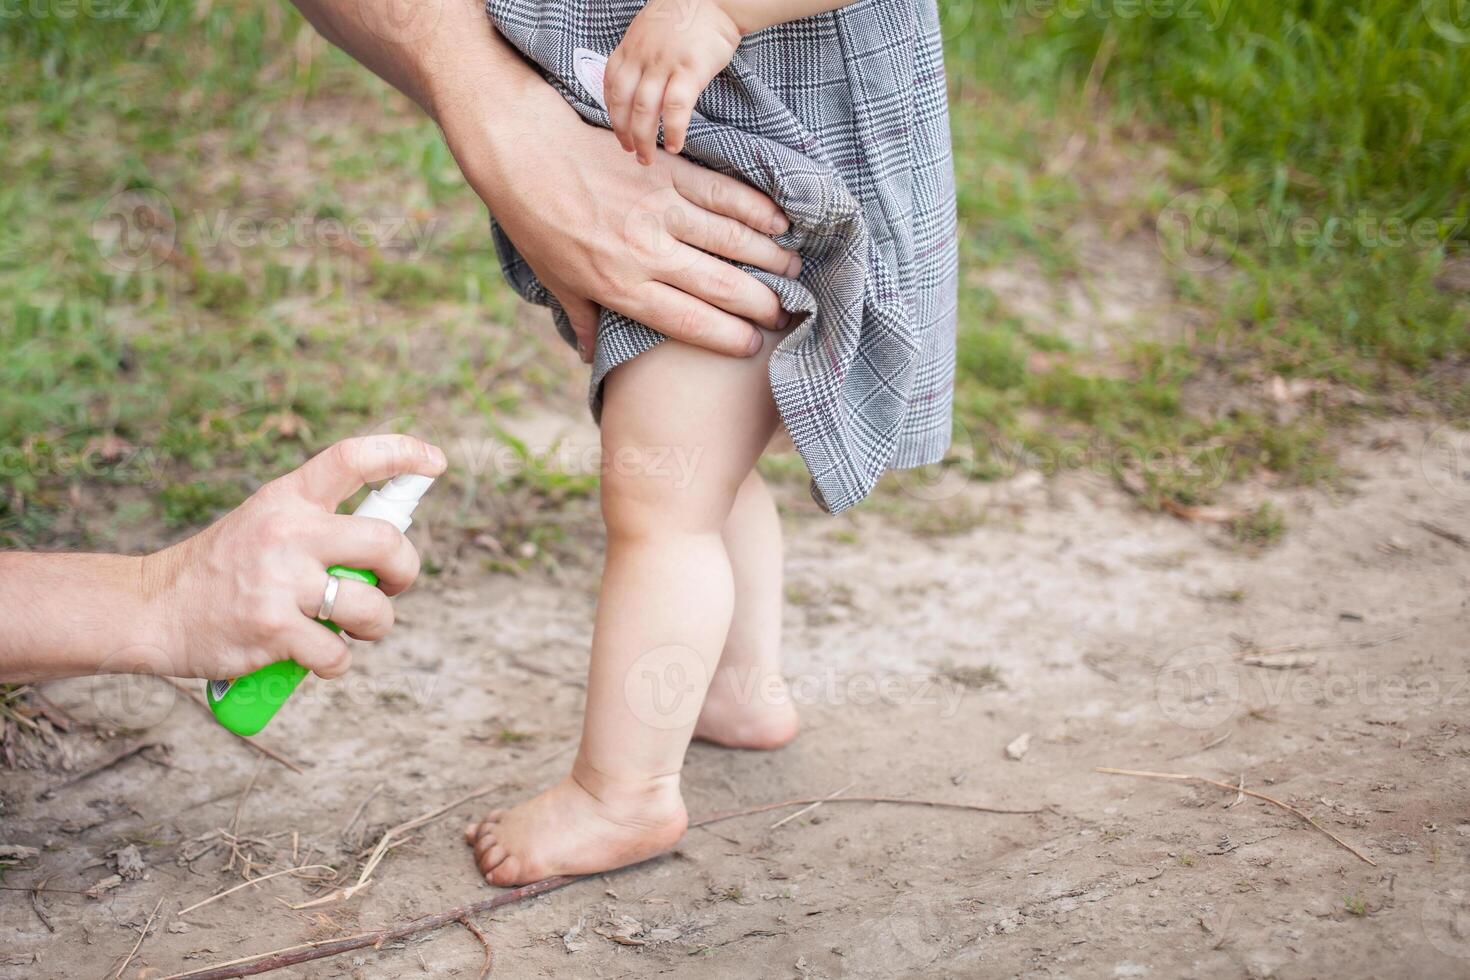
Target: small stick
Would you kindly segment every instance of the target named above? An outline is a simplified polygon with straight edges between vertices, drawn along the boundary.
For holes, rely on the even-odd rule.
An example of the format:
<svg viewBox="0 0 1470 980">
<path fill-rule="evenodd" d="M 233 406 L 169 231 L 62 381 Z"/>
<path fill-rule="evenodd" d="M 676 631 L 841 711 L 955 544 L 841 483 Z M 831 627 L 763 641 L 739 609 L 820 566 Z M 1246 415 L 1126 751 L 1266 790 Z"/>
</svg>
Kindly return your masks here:
<svg viewBox="0 0 1470 980">
<path fill-rule="evenodd" d="M 437 818 L 464 803 L 487 794 L 497 788 L 493 785 L 485 785 L 450 803 L 389 829 L 380 839 L 364 865 L 356 883 L 311 901 L 289 906 L 294 910 L 302 910 L 349 899 L 368 885 L 372 874 L 385 855 L 401 841 L 394 839 Z"/>
<path fill-rule="evenodd" d="M 1008 809 L 975 804 L 913 798 L 881 796 L 840 796 L 829 798 L 801 798 L 766 804 L 748 808 L 714 813 L 690 824 L 690 827 L 699 827 L 740 817 L 762 813 L 791 806 L 800 806 L 813 803 L 877 803 L 921 806 L 954 809 L 1005 815 L 1030 815 L 1048 812 L 1046 808 L 1026 809 Z"/>
<path fill-rule="evenodd" d="M 155 741 L 141 741 L 114 753 L 98 763 L 54 786 L 40 792 L 36 797 L 39 802 L 49 799 L 61 790 L 83 781 L 104 771 L 150 748 L 162 747 L 163 743 Z"/>
<path fill-rule="evenodd" d="M 193 980 L 235 978 L 263 973 L 319 958 L 323 958 L 371 945 L 376 933 L 359 933 L 335 939 L 313 941 L 219 963 L 196 971 L 170 975 L 161 980 Z M 325 950 L 318 955 L 313 952 L 318 950 Z"/>
<path fill-rule="evenodd" d="M 558 889 L 588 876 L 557 876 L 523 886 L 481 901 L 421 917 L 399 926 L 335 939 L 303 944 L 245 957 L 193 971 L 169 976 L 162 980 L 222 980 L 258 974 L 367 947 L 378 948 L 416 934 L 436 930 L 466 917 L 477 915 Z"/>
<path fill-rule="evenodd" d="M 1234 800 L 1230 803 L 1226 805 L 1226 808 L 1232 808 L 1244 802 L 1246 798 L 1244 791 L 1244 773 L 1242 772 L 1239 778 L 1237 794 Z"/>
<path fill-rule="evenodd" d="M 251 739 L 233 732 L 229 733 L 249 748 L 264 756 L 285 766 L 298 774 L 304 774 L 304 770 L 298 765 L 279 753 Z M 168 682 L 187 696 L 213 718 L 213 714 L 204 698 L 189 686 L 173 678 L 163 678 Z"/>
<path fill-rule="evenodd" d="M 1404 630 L 1399 630 L 1381 637 L 1370 639 L 1361 640 L 1350 645 L 1357 649 L 1367 649 L 1389 644 L 1403 638 L 1408 635 L 1408 631 Z"/>
<path fill-rule="evenodd" d="M 1199 748 L 1186 751 L 1176 755 L 1169 757 L 1170 761 L 1186 758 L 1199 754 L 1201 754 L 1222 744 L 1233 735 L 1233 729 L 1227 731 L 1222 735 Z"/>
<path fill-rule="evenodd" d="M 56 928 L 41 904 L 40 892 L 44 890 L 47 883 L 55 877 L 54 873 L 42 879 L 30 890 L 30 901 L 36 915 L 51 934 L 56 932 Z"/>
<path fill-rule="evenodd" d="M 261 763 L 257 762 L 249 781 L 238 799 L 237 803 L 228 832 L 231 836 L 236 836 L 239 822 L 245 804 L 257 781 L 262 767 Z"/>
<path fill-rule="evenodd" d="M 137 941 L 126 958 L 113 975 L 113 980 L 118 980 L 126 968 L 136 955 L 148 933 L 163 902 L 163 898 L 160 898 L 145 924 Z"/>
<path fill-rule="evenodd" d="M 1298 817 L 1364 862 L 1376 868 L 1376 863 L 1341 838 L 1320 825 L 1309 815 L 1297 808 L 1273 797 L 1236 785 L 1195 775 L 1132 770 L 1103 767 L 1096 767 L 1094 771 L 1105 774 L 1120 775 L 1161 780 L 1175 781 L 1198 782 L 1259 799 L 1276 806 Z"/>
<path fill-rule="evenodd" d="M 40 732 L 41 728 L 35 721 L 12 708 L 9 708 L 0 703 L 0 714 L 36 732 Z"/>
<path fill-rule="evenodd" d="M 259 974 L 368 947 L 378 948 L 401 939 L 438 929 L 471 916 L 480 915 L 599 875 L 563 875 L 541 880 L 478 902 L 427 915 L 395 927 L 351 935 L 337 939 L 295 945 L 216 964 L 193 971 L 171 975 L 161 980 L 226 980 Z M 999 814 L 1036 814 L 1048 811 L 1041 809 L 1005 809 L 965 803 L 892 797 L 868 796 L 794 799 L 742 809 L 714 813 L 689 824 L 691 828 L 788 807 L 817 803 L 881 803 L 938 807 Z M 442 812 L 486 792 L 488 788 L 470 795 L 436 812 Z"/>
<path fill-rule="evenodd" d="M 1119 681 L 1118 675 L 1102 666 L 1093 655 L 1089 654 L 1084 656 L 1081 662 L 1087 667 L 1110 681 L 1115 683 Z"/>
<path fill-rule="evenodd" d="M 771 825 L 769 829 L 776 829 L 788 822 L 797 818 L 817 808 L 823 803 L 839 796 L 855 785 L 851 782 L 844 787 L 834 792 L 824 799 L 810 804 L 782 818 Z"/>
<path fill-rule="evenodd" d="M 81 724 L 71 715 L 42 694 L 38 692 L 32 692 L 31 697 L 38 709 L 54 726 L 65 732 L 69 731 L 73 724 Z M 93 728 L 91 724 L 85 724 L 84 727 Z"/>
<path fill-rule="evenodd" d="M 1202 747 L 1201 752 L 1209 750 L 1221 744 L 1230 738 L 1233 734 L 1233 729 L 1227 731 L 1221 736 Z"/>
<path fill-rule="evenodd" d="M 492 970 L 494 960 L 492 947 L 486 934 L 467 915 L 462 917 L 458 920 L 480 941 L 484 948 L 485 959 L 477 980 L 486 980 Z"/>
<path fill-rule="evenodd" d="M 1465 536 L 1432 522 L 1424 520 L 1415 520 L 1415 524 L 1424 530 L 1432 534 L 1450 542 L 1463 549 L 1470 548 L 1470 541 Z"/>
<path fill-rule="evenodd" d="M 349 819 L 343 826 L 340 835 L 345 842 L 348 833 L 355 824 L 368 805 L 384 787 L 384 783 L 380 782 L 375 786 L 359 804 Z M 357 846 L 360 846 L 361 837 Z"/>
<path fill-rule="evenodd" d="M 322 869 L 330 871 L 336 871 L 329 866 L 313 864 L 289 868 L 267 874 L 256 878 L 250 879 L 207 898 L 182 910 L 177 914 L 181 917 L 195 910 L 240 890 L 279 876 L 309 870 Z"/>
</svg>

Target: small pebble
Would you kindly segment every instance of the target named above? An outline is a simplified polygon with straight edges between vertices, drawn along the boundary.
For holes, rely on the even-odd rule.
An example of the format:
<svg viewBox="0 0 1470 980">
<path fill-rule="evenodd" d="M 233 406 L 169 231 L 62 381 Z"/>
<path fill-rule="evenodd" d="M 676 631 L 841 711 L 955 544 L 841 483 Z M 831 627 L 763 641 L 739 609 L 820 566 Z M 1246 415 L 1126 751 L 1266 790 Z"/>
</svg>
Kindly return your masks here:
<svg viewBox="0 0 1470 980">
<path fill-rule="evenodd" d="M 1013 761 L 1021 761 L 1028 752 L 1032 735 L 1028 732 L 1019 736 L 1004 748 L 1006 757 Z"/>
</svg>

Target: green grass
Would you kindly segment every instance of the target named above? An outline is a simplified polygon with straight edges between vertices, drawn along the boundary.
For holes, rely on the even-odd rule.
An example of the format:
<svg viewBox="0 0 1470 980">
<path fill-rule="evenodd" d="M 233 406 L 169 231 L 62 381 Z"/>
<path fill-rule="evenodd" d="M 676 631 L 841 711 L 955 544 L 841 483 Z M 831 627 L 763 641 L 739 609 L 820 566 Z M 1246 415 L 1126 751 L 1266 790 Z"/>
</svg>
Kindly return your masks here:
<svg viewBox="0 0 1470 980">
<path fill-rule="evenodd" d="M 1253 547 L 1265 547 L 1278 541 L 1284 532 L 1285 528 L 1284 520 L 1278 508 L 1269 503 L 1263 503 L 1256 508 L 1239 516 L 1229 523 L 1229 529 L 1234 538 L 1242 544 Z"/>
<path fill-rule="evenodd" d="M 1145 486 L 1145 502 L 1208 503 L 1230 483 L 1260 474 L 1306 483 L 1335 478 L 1331 433 L 1355 417 L 1411 395 L 1416 405 L 1462 420 L 1470 417 L 1470 317 L 1465 296 L 1435 284 L 1447 258 L 1465 255 L 1470 207 L 1470 45 L 1414 6 L 1367 0 L 1344 3 L 1241 0 L 1150 5 L 1009 0 L 1000 4 L 944 3 L 958 173 L 963 269 L 958 416 L 972 446 L 967 465 L 980 478 L 1009 474 L 1018 460 L 1093 468 Z M 1199 313 L 1189 328 L 1099 352 L 1069 349 L 1033 310 L 1021 318 L 976 278 L 982 268 L 1025 258 L 1056 287 L 1112 272 L 1087 265 L 1069 245 L 1087 221 L 1154 254 L 1178 301 Z M 1273 376 L 1324 381 L 1301 414 L 1279 418 L 1268 407 L 1241 409 L 1226 389 L 1263 389 Z M 1275 538 L 1281 529 L 1243 514 L 1246 538 Z"/>
<path fill-rule="evenodd" d="M 159 500 L 165 524 L 170 527 L 189 526 L 206 523 L 225 511 L 236 506 L 243 500 L 245 493 L 237 483 L 202 481 L 183 483 L 174 483 L 162 488 L 159 494 Z"/>
<path fill-rule="evenodd" d="M 483 206 L 464 185 L 435 127 L 342 54 L 324 47 L 291 8 L 265 4 L 227 10 L 170 3 L 155 31 L 135 21 L 21 18 L 8 22 L 0 46 L 8 80 L 0 100 L 9 170 L 0 195 L 0 504 L 0 546 L 34 543 L 81 545 L 106 539 L 105 522 L 76 521 L 57 532 L 57 516 L 74 510 L 74 489 L 92 483 L 140 488 L 150 517 L 169 529 L 198 526 L 335 437 L 370 430 L 444 401 L 493 418 L 548 380 L 525 372 L 465 406 L 464 395 L 523 343 L 507 327 L 513 307 L 488 240 Z"/>
<path fill-rule="evenodd" d="M 1002 0 L 996 3 L 945 2 L 951 68 L 960 83 L 1045 98 L 1081 92 L 1090 77 L 1125 112 L 1139 110 L 1166 127 L 1193 164 L 1191 176 L 1228 191 L 1238 207 L 1266 206 L 1285 216 L 1301 213 L 1350 216 L 1365 208 L 1377 217 L 1465 219 L 1470 165 L 1470 25 L 1462 39 L 1443 29 L 1454 5 L 1433 0 L 1408 4 L 1391 0 L 1176 0 L 1153 4 Z"/>
<path fill-rule="evenodd" d="M 1334 480 L 1332 433 L 1357 416 L 1401 404 L 1470 419 L 1465 295 L 1437 286 L 1446 258 L 1464 254 L 1470 160 L 1470 42 L 1400 4 L 1199 0 L 1198 18 L 1135 16 L 1105 4 L 1080 17 L 1050 11 L 1044 0 L 944 1 L 963 258 L 957 414 L 962 430 L 952 468 L 985 480 L 1031 465 L 1049 473 L 1081 465 L 1119 478 L 1151 506 L 1208 504 L 1233 483 L 1269 473 L 1279 482 Z M 0 125 L 7 163 L 0 208 L 0 547 L 106 545 L 112 518 L 182 534 L 339 435 L 385 427 L 420 429 L 469 420 L 504 435 L 504 415 L 558 382 L 532 335 L 518 327 L 487 236 L 483 207 L 464 184 L 435 127 L 345 56 L 324 46 L 289 6 L 163 4 L 160 22 L 18 17 L 0 35 Z M 551 471 L 515 441 L 523 466 L 478 482 L 460 517 L 491 529 L 512 566 L 557 547 L 564 530 L 550 515 L 589 496 L 593 480 Z M 1100 351 L 1063 329 L 1076 291 L 1092 296 L 1113 274 L 1111 251 L 1144 243 L 1176 306 L 1193 310 L 1188 331 L 1144 317 Z M 1272 376 L 1321 382 L 1292 418 L 1279 418 L 1258 394 Z M 1009 268 L 1050 297 L 1039 312 L 987 276 Z M 1280 535 L 1277 517 L 1242 514 L 1238 534 L 1257 543 Z M 1382 240 L 1392 221 L 1421 232 L 1403 245 Z M 1225 215 L 1193 206 L 1225 200 Z"/>
</svg>

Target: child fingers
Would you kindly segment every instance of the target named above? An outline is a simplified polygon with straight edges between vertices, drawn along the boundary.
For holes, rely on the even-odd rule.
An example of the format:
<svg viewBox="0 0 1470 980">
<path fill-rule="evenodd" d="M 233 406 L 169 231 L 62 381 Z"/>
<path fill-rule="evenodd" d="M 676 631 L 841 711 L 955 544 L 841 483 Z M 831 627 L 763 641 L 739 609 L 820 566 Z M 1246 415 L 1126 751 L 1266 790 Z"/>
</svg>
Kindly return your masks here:
<svg viewBox="0 0 1470 980">
<path fill-rule="evenodd" d="M 789 323 L 789 315 L 784 312 L 778 298 L 772 290 L 736 266 L 687 246 L 681 246 L 673 267 L 660 275 L 661 280 L 671 286 L 689 291 L 699 289 L 702 297 L 722 310 L 767 329 L 781 329 Z"/>
<path fill-rule="evenodd" d="M 395 623 L 394 605 L 379 589 L 362 582 L 344 579 L 340 583 L 330 620 L 355 639 L 366 640 L 377 640 L 386 636 Z M 312 616 L 319 610 L 319 606 L 307 613 Z"/>
<path fill-rule="evenodd" d="M 671 110 L 666 100 L 663 113 L 664 145 L 667 152 L 677 154 L 682 152 L 690 117 L 689 110 Z"/>
<path fill-rule="evenodd" d="M 790 222 L 771 198 L 745 182 L 696 165 L 689 161 L 681 159 L 676 161 L 671 170 L 675 187 L 684 198 L 705 209 L 740 221 L 752 229 L 765 234 L 780 234 L 788 229 Z"/>
<path fill-rule="evenodd" d="M 625 61 L 619 59 L 616 50 L 608 63 L 604 79 L 604 99 L 612 127 L 623 149 L 630 152 L 635 148 L 630 135 L 629 124 L 634 93 L 637 88 L 641 73 Z"/>
<path fill-rule="evenodd" d="M 633 97 L 629 128 L 639 162 L 646 165 L 652 162 L 657 143 L 658 118 L 663 99 L 665 80 L 663 76 L 645 74 L 639 83 Z"/>
<path fill-rule="evenodd" d="M 663 110 L 664 146 L 667 151 L 676 154 L 682 152 L 687 131 L 696 99 L 699 91 L 681 76 L 670 80 L 663 97 Z"/>
<path fill-rule="evenodd" d="M 346 515 L 329 515 L 312 549 L 312 555 L 325 564 L 365 569 L 375 573 L 379 580 L 378 588 L 388 595 L 395 595 L 407 589 L 415 579 L 420 569 L 420 559 L 416 550 L 408 539 L 391 524 L 379 519 Z"/>
</svg>

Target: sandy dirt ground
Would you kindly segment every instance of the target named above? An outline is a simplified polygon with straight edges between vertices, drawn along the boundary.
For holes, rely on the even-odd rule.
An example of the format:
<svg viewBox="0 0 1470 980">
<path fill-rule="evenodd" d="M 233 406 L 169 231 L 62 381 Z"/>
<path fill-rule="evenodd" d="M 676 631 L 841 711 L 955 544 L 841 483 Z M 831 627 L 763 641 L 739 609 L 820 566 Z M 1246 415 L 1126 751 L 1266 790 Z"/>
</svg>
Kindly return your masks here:
<svg viewBox="0 0 1470 980">
<path fill-rule="evenodd" d="M 908 480 L 842 519 L 822 516 L 795 483 L 779 487 L 788 532 L 786 662 L 805 728 L 792 746 L 765 755 L 694 745 L 683 777 L 691 815 L 834 793 L 958 801 L 1038 812 L 1006 815 L 893 804 L 831 803 L 774 827 L 794 807 L 691 830 L 674 854 L 481 917 L 498 976 L 925 977 L 1470 977 L 1470 549 L 1470 492 L 1462 438 L 1399 420 L 1349 434 L 1342 488 L 1253 492 L 1280 505 L 1291 528 L 1280 545 L 1254 554 L 1227 543 L 1217 528 L 1144 512 L 1108 478 L 1081 468 L 1045 481 L 1032 472 L 992 484 Z M 260 739 L 302 764 L 300 775 L 251 752 L 170 687 L 115 679 L 48 684 L 44 693 L 78 717 L 130 731 L 67 737 L 60 768 L 3 771 L 0 843 L 37 849 L 6 870 L 0 898 L 0 976 L 33 978 L 113 976 L 158 911 L 123 976 L 160 977 L 265 950 L 385 925 L 489 897 L 460 838 L 465 820 L 488 805 L 518 800 L 560 776 L 575 746 L 600 551 L 589 506 L 572 524 L 586 555 L 543 574 L 491 574 L 477 553 L 435 536 L 433 507 L 413 533 L 442 570 L 400 600 L 400 629 L 359 660 L 351 680 L 305 687 Z M 297 977 L 477 976 L 482 944 L 461 926 L 283 971 Z M 486 794 L 413 831 L 378 864 L 369 887 L 350 899 L 294 911 L 330 886 L 281 875 L 183 914 L 182 910 L 252 877 L 303 865 L 328 865 L 350 883 L 385 830 L 484 787 Z M 1267 794 L 1312 816 L 1320 830 L 1268 802 L 1206 785 L 1097 774 L 1095 766 L 1201 775 Z M 594 439 L 572 399 L 524 425 L 533 438 Z M 69 777 L 137 740 L 161 744 L 69 785 Z"/>
</svg>

